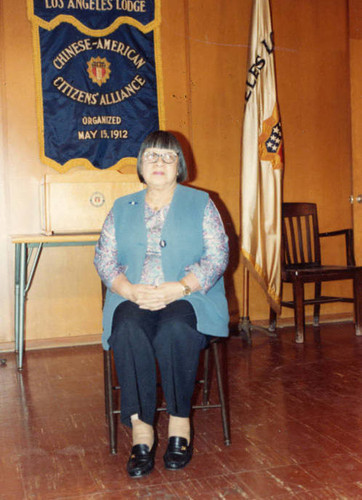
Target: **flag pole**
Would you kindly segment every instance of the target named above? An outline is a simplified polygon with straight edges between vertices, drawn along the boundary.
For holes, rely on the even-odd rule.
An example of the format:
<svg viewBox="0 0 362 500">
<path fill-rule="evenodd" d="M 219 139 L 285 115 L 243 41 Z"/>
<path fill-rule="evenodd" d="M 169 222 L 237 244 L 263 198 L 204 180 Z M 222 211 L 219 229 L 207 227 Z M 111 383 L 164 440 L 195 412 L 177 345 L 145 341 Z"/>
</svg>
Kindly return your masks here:
<svg viewBox="0 0 362 500">
<path fill-rule="evenodd" d="M 239 321 L 238 328 L 239 334 L 244 342 L 251 346 L 252 342 L 252 338 L 251 334 L 253 330 L 259 331 L 265 334 L 270 337 L 275 337 L 277 336 L 275 332 L 271 331 L 267 328 L 260 326 L 253 325 L 250 319 L 249 312 L 249 271 L 244 265 L 243 280 L 243 292 L 242 315 Z"/>
<path fill-rule="evenodd" d="M 240 334 L 247 343 L 251 345 L 251 331 L 259 330 L 268 335 L 273 335 L 267 328 L 252 325 L 249 314 L 249 273 L 253 276 L 265 292 L 267 300 L 276 312 L 280 312 L 281 292 L 281 209 L 283 164 L 283 137 L 277 97 L 274 61 L 274 40 L 270 10 L 269 0 L 253 0 L 246 84 L 241 156 L 241 249 L 244 261 L 242 314 L 238 325 Z"/>
</svg>

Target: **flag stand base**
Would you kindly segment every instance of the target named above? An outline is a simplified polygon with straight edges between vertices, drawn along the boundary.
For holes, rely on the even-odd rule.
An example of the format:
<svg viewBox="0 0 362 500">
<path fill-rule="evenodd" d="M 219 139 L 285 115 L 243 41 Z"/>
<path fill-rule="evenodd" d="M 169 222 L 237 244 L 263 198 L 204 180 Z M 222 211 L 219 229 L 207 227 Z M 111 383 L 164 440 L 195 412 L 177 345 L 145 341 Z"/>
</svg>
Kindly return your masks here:
<svg viewBox="0 0 362 500">
<path fill-rule="evenodd" d="M 275 326 L 273 323 L 272 328 L 267 328 L 253 325 L 250 320 L 249 313 L 249 273 L 248 269 L 244 266 L 243 281 L 243 314 L 240 318 L 239 322 L 238 327 L 239 334 L 243 341 L 251 346 L 252 342 L 251 334 L 253 330 L 262 332 L 269 337 L 274 338 L 277 336 L 275 332 Z"/>
<path fill-rule="evenodd" d="M 252 345 L 252 338 L 251 334 L 253 330 L 255 331 L 259 331 L 272 338 L 276 338 L 277 334 L 273 331 L 272 331 L 267 328 L 260 326 L 254 326 L 250 320 L 249 316 L 242 316 L 239 321 L 238 328 L 239 334 L 243 342 L 247 343 L 248 345 Z"/>
</svg>

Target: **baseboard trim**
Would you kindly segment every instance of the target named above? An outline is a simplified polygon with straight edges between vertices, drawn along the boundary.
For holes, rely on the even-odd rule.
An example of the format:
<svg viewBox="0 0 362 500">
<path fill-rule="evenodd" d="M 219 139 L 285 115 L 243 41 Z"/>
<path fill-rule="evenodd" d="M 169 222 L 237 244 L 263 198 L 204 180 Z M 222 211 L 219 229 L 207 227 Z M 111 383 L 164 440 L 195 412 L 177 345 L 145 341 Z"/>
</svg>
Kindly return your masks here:
<svg viewBox="0 0 362 500">
<path fill-rule="evenodd" d="M 320 324 L 336 323 L 353 322 L 354 320 L 352 313 L 340 313 L 336 314 L 328 314 L 320 316 Z M 277 328 L 294 327 L 294 317 L 286 317 L 284 318 L 277 318 Z M 269 319 L 254 320 L 250 317 L 251 324 L 256 326 L 260 326 L 266 328 L 269 326 Z M 237 332 L 239 327 L 239 323 L 233 322 L 230 326 L 230 332 L 233 333 Z M 306 325 L 313 325 L 313 317 L 314 316 L 310 315 L 305 318 Z"/>
<path fill-rule="evenodd" d="M 63 337 L 43 339 L 32 339 L 26 340 L 25 345 L 25 350 L 34 350 L 75 346 L 88 345 L 101 344 L 101 333 L 99 334 L 93 334 L 77 336 L 68 337 Z M 0 342 L 0 352 L 11 352 L 15 350 L 15 342 L 14 341 L 10 342 Z"/>
</svg>

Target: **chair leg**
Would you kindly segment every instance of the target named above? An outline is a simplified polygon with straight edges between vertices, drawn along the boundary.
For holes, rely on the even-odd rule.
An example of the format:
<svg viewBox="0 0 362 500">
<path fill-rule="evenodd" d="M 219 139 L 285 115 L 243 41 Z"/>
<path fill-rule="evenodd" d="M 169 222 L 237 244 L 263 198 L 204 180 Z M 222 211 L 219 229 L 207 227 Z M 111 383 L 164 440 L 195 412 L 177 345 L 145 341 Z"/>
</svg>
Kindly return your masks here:
<svg viewBox="0 0 362 500">
<path fill-rule="evenodd" d="M 107 425 L 109 421 L 109 394 L 110 396 L 109 388 L 109 380 L 107 366 L 107 351 L 103 350 L 103 363 L 104 381 L 104 385 L 105 405 L 105 414 Z"/>
<path fill-rule="evenodd" d="M 296 280 L 293 284 L 294 306 L 295 322 L 295 326 L 296 330 L 295 335 L 295 343 L 303 343 L 304 341 L 305 324 L 304 313 L 304 283 Z"/>
<path fill-rule="evenodd" d="M 228 421 L 226 407 L 224 394 L 222 382 L 221 371 L 218 353 L 218 346 L 215 341 L 212 345 L 213 349 L 217 379 L 219 398 L 221 406 L 222 421 L 224 436 L 224 442 L 226 446 L 230 446 L 230 439 Z"/>
<path fill-rule="evenodd" d="M 356 273 L 353 282 L 354 301 L 355 323 L 355 327 L 356 335 L 362 335 L 362 270 L 360 269 L 355 271 Z"/>
<path fill-rule="evenodd" d="M 114 414 L 113 384 L 112 369 L 112 355 L 111 350 L 107 350 L 109 351 L 104 351 L 104 370 L 105 392 L 105 396 L 106 414 L 108 422 L 109 435 L 110 449 L 111 454 L 117 454 L 116 432 L 116 428 Z"/>
<path fill-rule="evenodd" d="M 209 347 L 205 349 L 204 358 L 204 374 L 203 393 L 203 405 L 207 405 L 209 400 L 209 353 L 210 347 Z"/>
<path fill-rule="evenodd" d="M 272 307 L 271 309 L 270 307 L 269 320 L 269 324 L 268 331 L 272 333 L 276 332 L 277 324 L 277 314 Z M 280 290 L 280 296 L 282 300 L 283 292 L 283 281 L 281 281 Z M 281 314 L 281 310 L 280 308 L 280 312 Z M 282 308 L 282 303 L 281 306 Z"/>
<path fill-rule="evenodd" d="M 277 315 L 273 308 L 270 308 L 269 319 L 269 329 L 268 327 L 269 332 L 274 332 L 276 331 Z"/>
<path fill-rule="evenodd" d="M 320 303 L 314 305 L 314 309 L 313 324 L 315 327 L 319 326 L 320 308 Z M 321 295 L 321 282 L 316 282 L 315 285 L 315 299 L 319 299 Z"/>
</svg>

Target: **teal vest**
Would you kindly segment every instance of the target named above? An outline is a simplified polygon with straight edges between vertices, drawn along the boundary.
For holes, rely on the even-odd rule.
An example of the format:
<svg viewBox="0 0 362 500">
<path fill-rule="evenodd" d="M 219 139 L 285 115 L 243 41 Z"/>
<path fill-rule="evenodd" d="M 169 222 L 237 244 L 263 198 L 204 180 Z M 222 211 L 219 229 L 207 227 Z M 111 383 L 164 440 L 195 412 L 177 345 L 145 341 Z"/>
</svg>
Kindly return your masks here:
<svg viewBox="0 0 362 500">
<path fill-rule="evenodd" d="M 164 225 L 161 236 L 162 264 L 165 281 L 179 281 L 185 274 L 185 267 L 201 260 L 203 252 L 203 220 L 204 210 L 209 198 L 208 193 L 178 184 L 175 191 Z M 146 254 L 147 246 L 147 234 L 144 219 L 144 209 L 146 190 L 122 197 L 116 200 L 113 209 L 119 264 L 127 267 L 125 273 L 130 283 L 139 283 Z M 188 300 L 192 305 L 196 314 L 198 331 L 204 334 L 224 337 L 228 335 L 228 324 L 229 318 L 223 278 L 220 278 L 216 284 L 205 294 L 196 292 L 180 300 Z M 108 340 L 110 336 L 114 311 L 119 304 L 126 300 L 121 296 L 112 292 L 108 288 L 103 313 L 103 348 L 109 349 Z"/>
</svg>

